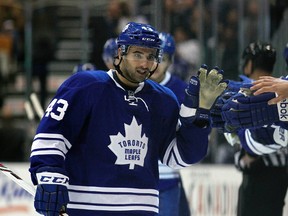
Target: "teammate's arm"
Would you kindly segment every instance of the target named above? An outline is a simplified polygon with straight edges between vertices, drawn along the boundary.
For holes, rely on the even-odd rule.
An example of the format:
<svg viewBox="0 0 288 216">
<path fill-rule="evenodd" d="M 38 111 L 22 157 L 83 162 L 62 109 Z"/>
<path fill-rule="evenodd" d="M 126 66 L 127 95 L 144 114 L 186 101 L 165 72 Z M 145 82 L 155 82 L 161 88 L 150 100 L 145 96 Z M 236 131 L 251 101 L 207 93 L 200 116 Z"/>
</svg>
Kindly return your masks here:
<svg viewBox="0 0 288 216">
<path fill-rule="evenodd" d="M 269 125 L 271 126 L 266 126 L 258 128 L 252 129 L 240 129 L 238 132 L 239 139 L 242 146 L 245 150 L 247 152 L 252 155 L 258 155 L 269 154 L 275 152 L 280 149 L 287 146 L 288 143 L 287 140 L 288 131 L 283 128 L 279 126 L 275 125 Z"/>
<path fill-rule="evenodd" d="M 288 98 L 288 80 L 280 78 L 276 78 L 268 76 L 261 76 L 260 79 L 254 82 L 252 87 L 249 89 L 254 90 L 255 90 L 254 95 L 258 95 L 262 93 L 271 92 L 272 92 L 276 93 L 276 97 L 268 101 L 268 104 L 276 104 L 284 99 Z"/>
<path fill-rule="evenodd" d="M 225 124 L 235 128 L 255 128 L 260 127 L 264 125 L 269 125 L 275 123 L 283 122 L 288 123 L 288 103 L 284 100 L 280 102 L 275 105 L 268 105 L 267 101 L 268 101 L 275 97 L 275 93 L 263 93 L 259 95 L 255 96 L 254 95 L 248 96 L 242 93 L 238 93 L 232 97 L 223 105 L 222 110 L 222 116 L 225 121 Z"/>
</svg>

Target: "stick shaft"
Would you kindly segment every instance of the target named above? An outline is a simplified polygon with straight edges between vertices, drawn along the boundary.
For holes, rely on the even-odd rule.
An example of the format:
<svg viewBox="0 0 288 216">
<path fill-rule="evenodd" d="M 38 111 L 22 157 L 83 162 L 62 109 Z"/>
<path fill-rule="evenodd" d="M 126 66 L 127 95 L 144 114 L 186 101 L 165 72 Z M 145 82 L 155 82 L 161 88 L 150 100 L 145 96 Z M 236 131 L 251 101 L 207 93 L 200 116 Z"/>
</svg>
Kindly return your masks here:
<svg viewBox="0 0 288 216">
<path fill-rule="evenodd" d="M 42 108 L 38 98 L 36 94 L 37 93 L 32 93 L 30 96 L 31 101 L 37 114 L 40 120 L 43 117 L 44 113 L 43 109 Z"/>
<path fill-rule="evenodd" d="M 2 164 L 0 164 L 0 169 L 2 173 L 17 184 L 28 192 L 33 196 L 34 196 L 36 191 L 34 186 L 30 184 L 25 181 L 20 177 L 16 174 L 10 169 L 6 167 Z"/>
</svg>

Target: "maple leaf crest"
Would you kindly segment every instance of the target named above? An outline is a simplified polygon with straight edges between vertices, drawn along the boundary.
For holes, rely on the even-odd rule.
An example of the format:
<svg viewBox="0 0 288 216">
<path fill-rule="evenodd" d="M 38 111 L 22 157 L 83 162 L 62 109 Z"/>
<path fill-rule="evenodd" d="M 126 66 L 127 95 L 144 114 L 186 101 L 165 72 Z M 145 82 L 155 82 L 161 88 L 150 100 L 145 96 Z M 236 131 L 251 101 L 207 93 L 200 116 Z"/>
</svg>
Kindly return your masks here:
<svg viewBox="0 0 288 216">
<path fill-rule="evenodd" d="M 117 157 L 115 164 L 120 165 L 124 165 L 129 164 L 129 169 L 134 169 L 135 165 L 144 166 L 144 160 L 146 156 L 148 148 L 148 139 L 144 133 L 142 137 L 141 135 L 142 131 L 142 125 L 138 125 L 136 120 L 134 116 L 133 118 L 130 125 L 128 124 L 124 124 L 125 131 L 125 135 L 122 135 L 120 132 L 116 135 L 110 135 L 110 142 L 111 142 L 108 147 L 110 148 L 110 149 Z"/>
</svg>

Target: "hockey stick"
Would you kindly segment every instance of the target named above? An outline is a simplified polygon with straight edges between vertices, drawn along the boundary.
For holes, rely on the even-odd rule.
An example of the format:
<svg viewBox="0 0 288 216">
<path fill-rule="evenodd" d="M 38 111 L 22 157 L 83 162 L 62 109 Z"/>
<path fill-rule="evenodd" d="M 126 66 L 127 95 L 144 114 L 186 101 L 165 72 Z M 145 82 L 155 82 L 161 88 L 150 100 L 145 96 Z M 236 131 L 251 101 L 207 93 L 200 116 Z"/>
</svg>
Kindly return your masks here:
<svg viewBox="0 0 288 216">
<path fill-rule="evenodd" d="M 33 113 L 36 113 L 40 121 L 44 114 L 44 110 L 43 109 L 41 106 L 40 102 L 35 92 L 34 92 L 30 94 L 29 99 L 24 102 L 24 106 L 27 116 L 30 121 L 33 121 L 35 118 L 35 114 Z"/>
<path fill-rule="evenodd" d="M 0 171 L 10 179 L 16 183 L 18 185 L 29 193 L 34 197 L 36 192 L 36 190 L 34 186 L 25 181 L 20 177 L 12 171 L 12 170 L 0 163 Z M 60 213 L 60 216 L 68 216 L 68 214 L 64 213 Z"/>
<path fill-rule="evenodd" d="M 31 121 L 33 121 L 35 118 L 34 112 L 32 108 L 31 103 L 29 101 L 25 101 L 24 103 L 24 107 L 27 115 L 27 118 Z"/>
<path fill-rule="evenodd" d="M 39 119 L 41 119 L 43 117 L 44 113 L 43 109 L 37 96 L 36 93 L 33 92 L 32 94 L 31 92 L 30 99 L 35 110 L 37 115 L 38 115 Z"/>
<path fill-rule="evenodd" d="M 0 162 L 0 169 L 2 173 L 12 180 L 17 184 L 24 189 L 33 196 L 35 195 L 35 189 L 32 185 L 25 181 L 20 177 L 16 174 L 10 169 L 6 167 L 2 164 Z"/>
</svg>

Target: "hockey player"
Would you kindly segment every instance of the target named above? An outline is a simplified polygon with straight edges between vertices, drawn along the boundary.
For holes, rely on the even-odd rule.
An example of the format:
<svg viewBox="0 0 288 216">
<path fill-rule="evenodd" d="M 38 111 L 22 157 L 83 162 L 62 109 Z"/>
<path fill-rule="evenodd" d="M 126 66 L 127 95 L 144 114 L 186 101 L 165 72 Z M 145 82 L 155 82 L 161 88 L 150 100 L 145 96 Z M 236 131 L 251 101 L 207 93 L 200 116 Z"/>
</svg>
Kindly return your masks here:
<svg viewBox="0 0 288 216">
<path fill-rule="evenodd" d="M 178 170 L 170 168 L 159 161 L 159 172 L 160 176 L 159 187 L 159 216 L 190 216 L 190 212 L 188 203 L 185 192 L 183 188 L 180 174 Z M 173 62 L 175 51 L 175 42 L 173 36 L 164 32 L 160 32 L 159 36 L 162 41 L 161 47 L 163 51 L 163 56 L 161 62 L 156 70 L 150 78 L 151 79 L 172 90 L 175 94 L 180 104 L 183 102 L 185 94 L 185 88 L 187 87 L 187 83 L 183 81 L 176 76 L 167 71 Z"/>
<path fill-rule="evenodd" d="M 235 164 L 238 169 L 242 171 L 243 177 L 239 190 L 238 197 L 237 216 L 253 216 L 257 215 L 274 216 L 282 216 L 283 207 L 288 184 L 287 163 L 287 152 L 281 147 L 287 144 L 288 132 L 279 126 L 275 125 L 265 125 L 262 127 L 256 127 L 249 129 L 241 128 L 237 128 L 234 124 L 230 125 L 231 120 L 229 114 L 225 113 L 227 104 L 233 101 L 236 109 L 238 97 L 248 97 L 250 93 L 249 88 L 245 89 L 246 85 L 243 85 L 238 93 L 225 92 L 226 96 L 222 95 L 217 101 L 215 105 L 216 107 L 219 101 L 225 102 L 221 111 L 226 125 L 224 131 L 233 129 L 237 135 L 230 135 L 228 141 L 241 144 L 242 150 L 235 154 Z M 243 52 L 244 67 L 243 68 L 244 74 L 253 80 L 257 80 L 261 76 L 267 76 L 272 74 L 273 68 L 276 58 L 276 52 L 272 45 L 267 43 L 253 42 Z M 255 118 L 258 118 L 263 114 L 254 112 Z M 242 122 L 245 122 L 245 116 L 242 116 Z M 212 122 L 214 119 L 214 114 L 212 114 Z M 228 99 L 229 94 L 233 96 Z M 226 97 L 222 101 L 221 97 Z"/>
<path fill-rule="evenodd" d="M 179 171 L 175 169 L 170 168 L 159 161 L 159 179 L 160 177 L 159 186 L 159 215 L 170 216 L 168 215 L 175 216 L 180 215 L 179 210 L 185 214 L 181 215 L 190 215 L 189 208 L 184 189 L 183 189 Z M 179 102 L 182 103 L 184 99 L 185 93 L 185 88 L 187 87 L 187 83 L 179 79 L 166 70 L 172 64 L 175 51 L 175 43 L 173 37 L 169 34 L 163 32 L 159 34 L 159 36 L 162 42 L 161 46 L 163 53 L 162 60 L 153 74 L 150 78 L 151 79 L 171 89 L 175 94 Z M 114 61 L 117 61 L 117 56 L 116 58 L 118 48 L 116 42 L 116 38 L 110 38 L 104 44 L 102 57 L 104 62 L 108 68 L 114 68 Z M 180 195 L 183 199 L 181 203 L 179 203 L 180 199 Z M 181 204 L 181 208 L 177 204 L 177 203 Z"/>
<path fill-rule="evenodd" d="M 253 85 L 250 89 L 256 92 L 252 92 L 254 96 L 259 95 L 263 93 L 270 92 L 275 92 L 277 95 L 268 101 L 268 105 L 274 105 L 278 103 L 287 98 L 288 98 L 288 84 L 287 79 L 288 77 L 278 78 L 273 77 L 269 76 L 262 76 L 264 77 L 260 77 L 260 79 L 254 82 L 253 81 Z M 277 120 L 286 120 L 281 118 Z"/>
<path fill-rule="evenodd" d="M 253 86 L 248 86 L 253 93 L 252 97 L 247 97 L 247 95 L 240 94 L 235 96 L 238 100 L 228 100 L 225 106 L 224 116 L 227 116 L 227 120 L 226 124 L 228 124 L 232 127 L 237 128 L 256 128 L 265 125 L 274 123 L 283 127 L 288 128 L 288 111 L 287 100 L 288 96 L 287 92 L 288 86 L 288 77 L 275 78 L 270 76 L 259 76 L 259 79 L 253 82 Z M 288 69 L 288 43 L 284 50 L 284 56 Z"/>
<path fill-rule="evenodd" d="M 110 69 L 114 68 L 114 65 L 113 65 L 115 58 L 117 55 L 117 51 L 118 49 L 116 41 L 116 38 L 109 38 L 105 43 L 103 49 L 102 58 L 107 68 Z"/>
<path fill-rule="evenodd" d="M 86 63 L 82 64 L 79 64 L 74 67 L 72 71 L 72 73 L 75 73 L 83 71 L 93 71 L 97 69 L 92 63 Z"/>
<path fill-rule="evenodd" d="M 117 40 L 119 61 L 115 70 L 103 71 L 88 71 L 84 73 L 75 73 L 62 84 L 48 106 L 38 127 L 33 141 L 30 159 L 30 170 L 33 183 L 37 185 L 34 204 L 37 211 L 41 214 L 52 216 L 58 215 L 61 209 L 65 209 L 70 216 L 137 216 L 150 216 L 158 214 L 158 183 L 159 179 L 158 164 L 158 159 L 168 166 L 175 168 L 182 168 L 198 162 L 206 155 L 208 142 L 210 109 L 216 98 L 227 86 L 221 82 L 223 76 L 215 69 L 208 72 L 205 67 L 200 68 L 198 77 L 192 77 L 186 91 L 185 99 L 180 109 L 176 96 L 168 89 L 148 79 L 156 69 L 161 58 L 161 42 L 157 31 L 150 25 L 131 22 L 124 27 Z"/>
<path fill-rule="evenodd" d="M 277 94 L 275 98 L 273 98 L 267 102 L 269 105 L 276 104 L 287 98 L 288 98 L 288 81 L 287 83 L 288 78 L 287 76 L 282 78 L 276 78 L 268 76 L 261 76 L 259 80 L 255 81 L 250 89 L 253 91 L 256 91 L 252 94 L 255 95 L 259 95 L 263 93 L 271 92 L 275 92 Z M 288 43 L 287 43 L 285 48 L 284 49 L 283 55 L 286 62 L 286 67 L 288 72 Z M 285 119 L 279 119 L 281 120 L 279 121 L 283 120 Z"/>
</svg>

